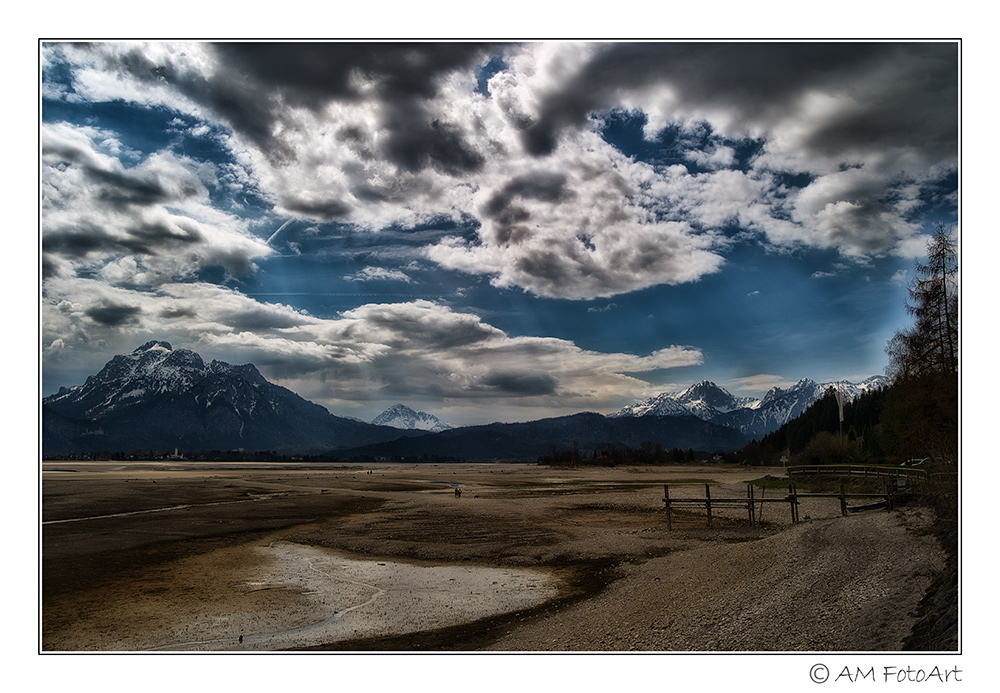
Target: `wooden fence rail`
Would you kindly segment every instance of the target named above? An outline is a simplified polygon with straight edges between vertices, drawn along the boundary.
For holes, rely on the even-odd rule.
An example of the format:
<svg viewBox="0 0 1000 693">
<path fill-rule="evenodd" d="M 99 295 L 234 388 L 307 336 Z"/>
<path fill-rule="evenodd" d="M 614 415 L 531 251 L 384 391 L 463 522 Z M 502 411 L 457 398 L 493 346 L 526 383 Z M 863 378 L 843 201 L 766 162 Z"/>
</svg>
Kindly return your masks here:
<svg viewBox="0 0 1000 693">
<path fill-rule="evenodd" d="M 789 476 L 814 474 L 832 476 L 852 476 L 926 479 L 929 472 L 925 469 L 912 467 L 867 465 L 856 465 L 845 464 L 841 465 L 808 465 L 790 466 L 785 469 Z"/>
<path fill-rule="evenodd" d="M 747 483 L 746 497 L 712 498 L 710 484 L 705 484 L 705 498 L 670 498 L 669 485 L 664 484 L 664 496 L 663 501 L 665 505 L 667 529 L 672 530 L 672 509 L 676 507 L 705 507 L 707 516 L 707 527 L 711 528 L 713 524 L 712 510 L 722 508 L 746 508 L 749 524 L 758 524 L 765 503 L 784 503 L 789 505 L 792 523 L 798 523 L 800 498 L 840 498 L 841 513 L 845 517 L 850 512 L 884 507 L 888 511 L 892 510 L 897 499 L 909 491 L 900 489 L 891 484 L 885 483 L 882 493 L 846 493 L 842 483 L 838 493 L 799 493 L 793 483 L 789 485 L 788 493 L 782 498 L 765 498 L 763 493 L 757 499 L 754 486 Z M 848 498 L 866 499 L 872 502 L 852 507 L 848 505 Z M 756 510 L 759 503 L 761 510 Z"/>
</svg>

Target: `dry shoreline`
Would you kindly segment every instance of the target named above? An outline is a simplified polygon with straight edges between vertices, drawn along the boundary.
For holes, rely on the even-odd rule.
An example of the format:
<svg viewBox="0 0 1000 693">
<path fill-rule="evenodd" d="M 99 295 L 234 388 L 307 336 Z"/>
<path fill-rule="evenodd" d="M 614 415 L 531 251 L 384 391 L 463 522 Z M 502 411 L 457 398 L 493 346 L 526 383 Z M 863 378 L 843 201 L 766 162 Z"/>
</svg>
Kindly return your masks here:
<svg viewBox="0 0 1000 693">
<path fill-rule="evenodd" d="M 915 611 L 932 576 L 943 567 L 943 553 L 926 530 L 934 518 L 923 508 L 906 508 L 841 517 L 837 503 L 817 499 L 801 509 L 807 521 L 794 527 L 776 503 L 765 511 L 764 525 L 747 526 L 744 513 L 723 510 L 711 530 L 704 527 L 704 511 L 678 515 L 672 532 L 664 528 L 661 484 L 671 483 L 671 493 L 695 493 L 711 482 L 714 495 L 740 496 L 748 480 L 781 470 L 704 466 L 560 470 L 530 465 L 257 465 L 59 462 L 43 473 L 43 589 L 42 646 L 43 651 L 135 650 L 198 642 L 191 649 L 281 649 L 519 651 L 899 651 L 916 618 Z M 319 574 L 334 556 L 399 567 L 393 575 L 364 572 L 365 579 Z M 376 593 L 383 592 L 372 604 L 347 614 L 365 627 L 328 624 L 267 641 L 250 635 L 291 631 L 360 605 Z M 454 599 L 458 573 L 481 575 L 468 603 Z M 278 576 L 275 546 L 308 557 Z M 501 572 L 511 579 L 483 597 Z M 403 603 L 422 589 L 429 597 L 420 603 Z"/>
</svg>

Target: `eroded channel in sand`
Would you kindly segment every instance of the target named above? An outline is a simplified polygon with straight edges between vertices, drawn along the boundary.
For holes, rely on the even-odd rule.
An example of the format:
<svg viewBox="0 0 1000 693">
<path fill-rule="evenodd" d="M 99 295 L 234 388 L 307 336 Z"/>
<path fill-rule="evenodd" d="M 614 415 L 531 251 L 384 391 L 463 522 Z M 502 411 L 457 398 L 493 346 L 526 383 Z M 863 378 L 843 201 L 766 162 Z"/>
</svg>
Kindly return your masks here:
<svg viewBox="0 0 1000 693">
<path fill-rule="evenodd" d="M 557 596 L 558 584 L 554 577 L 537 570 L 512 570 L 472 566 L 421 566 L 392 561 L 349 559 L 330 550 L 286 542 L 277 542 L 254 549 L 272 558 L 265 569 L 240 586 L 247 591 L 279 590 L 296 593 L 301 597 L 295 607 L 263 608 L 251 613 L 239 613 L 210 625 L 203 623 L 175 626 L 168 642 L 146 650 L 171 651 L 273 650 L 329 643 L 355 638 L 394 635 L 454 625 L 533 606 Z"/>
</svg>

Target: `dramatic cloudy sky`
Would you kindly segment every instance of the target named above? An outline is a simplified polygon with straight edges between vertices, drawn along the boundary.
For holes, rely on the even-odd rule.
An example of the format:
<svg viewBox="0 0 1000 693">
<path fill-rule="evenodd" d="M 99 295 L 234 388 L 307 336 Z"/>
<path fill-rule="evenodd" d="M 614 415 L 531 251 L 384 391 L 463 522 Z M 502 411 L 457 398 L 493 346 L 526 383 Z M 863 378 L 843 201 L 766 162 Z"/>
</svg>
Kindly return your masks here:
<svg viewBox="0 0 1000 693">
<path fill-rule="evenodd" d="M 759 395 L 802 378 L 855 380 L 884 372 L 886 340 L 909 321 L 902 306 L 928 233 L 939 223 L 954 226 L 958 207 L 958 47 L 954 42 L 829 43 L 237 43 L 42 43 L 42 394 L 80 383 L 113 356 L 156 338 L 232 363 L 253 362 L 269 378 L 340 414 L 368 419 L 398 401 L 458 424 L 522 420 L 586 410 L 606 413 L 653 394 L 709 378 L 738 395 Z"/>
</svg>

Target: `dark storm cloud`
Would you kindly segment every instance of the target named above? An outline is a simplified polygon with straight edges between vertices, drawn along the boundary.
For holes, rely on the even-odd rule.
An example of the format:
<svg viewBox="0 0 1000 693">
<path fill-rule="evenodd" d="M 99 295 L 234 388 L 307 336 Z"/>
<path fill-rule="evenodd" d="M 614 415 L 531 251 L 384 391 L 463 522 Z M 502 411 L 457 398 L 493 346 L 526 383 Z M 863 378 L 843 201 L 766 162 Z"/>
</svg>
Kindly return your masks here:
<svg viewBox="0 0 1000 693">
<path fill-rule="evenodd" d="M 352 98 L 358 96 L 352 77 L 355 72 L 378 81 L 380 92 L 386 100 L 415 97 L 430 98 L 437 92 L 437 81 L 441 74 L 471 65 L 484 58 L 491 47 L 487 44 L 465 43 L 214 43 L 214 50 L 233 71 L 251 75 L 261 83 L 288 95 L 297 103 L 319 109 L 328 98 Z"/>
<path fill-rule="evenodd" d="M 572 191 L 567 189 L 567 177 L 562 173 L 532 172 L 515 178 L 491 196 L 483 211 L 485 215 L 495 222 L 496 241 L 502 244 L 521 241 L 530 234 L 526 224 L 530 219 L 530 211 L 514 203 L 517 198 L 537 200 L 550 203 L 557 203 L 572 195 Z"/>
<path fill-rule="evenodd" d="M 287 195 L 283 200 L 283 205 L 288 211 L 300 213 L 313 218 L 319 218 L 331 220 L 337 219 L 346 215 L 351 211 L 352 207 L 344 202 L 336 199 L 321 199 L 317 200 L 303 199 L 294 195 Z"/>
<path fill-rule="evenodd" d="M 445 351 L 478 345 L 496 337 L 497 331 L 475 319 L 462 316 L 442 322 L 434 317 L 394 307 L 381 310 L 370 310 L 365 313 L 365 321 L 372 326 L 384 329 L 393 336 L 387 338 L 390 343 L 418 343 L 428 349 Z"/>
<path fill-rule="evenodd" d="M 46 231 L 42 240 L 43 252 L 55 253 L 63 257 L 81 259 L 93 253 L 154 255 L 173 252 L 184 246 L 200 243 L 203 239 L 200 231 L 192 224 L 181 219 L 174 224 L 158 222 L 130 225 L 117 235 L 109 233 L 102 227 L 81 220 L 71 227 Z"/>
<path fill-rule="evenodd" d="M 208 106 L 229 122 L 233 128 L 241 132 L 252 141 L 268 148 L 276 159 L 291 157 L 293 152 L 272 136 L 271 128 L 276 119 L 278 105 L 272 96 L 259 93 L 254 82 L 246 74 L 222 70 L 208 78 L 197 72 L 181 69 L 167 61 L 159 62 L 148 57 L 139 46 L 120 53 L 104 53 L 100 55 L 108 68 L 152 85 L 169 84 L 197 103 Z"/>
<path fill-rule="evenodd" d="M 684 105 L 730 109 L 742 119 L 765 125 L 778 121 L 809 89 L 823 89 L 832 94 L 853 93 L 863 97 L 856 110 L 839 114 L 813 134 L 808 145 L 825 152 L 852 142 L 864 147 L 886 143 L 920 147 L 948 147 L 953 154 L 957 135 L 957 46 L 949 43 L 820 43 L 730 43 L 708 44 L 666 43 L 627 43 L 610 45 L 595 56 L 573 78 L 543 100 L 538 118 L 523 132 L 525 146 L 538 156 L 552 152 L 561 129 L 583 126 L 591 113 L 612 107 L 624 91 L 663 84 L 671 87 Z"/>
<path fill-rule="evenodd" d="M 487 211 L 493 213 L 495 207 L 504 207 L 509 200 L 517 196 L 530 199 L 535 199 L 550 202 L 557 202 L 563 200 L 571 192 L 566 189 L 567 177 L 562 173 L 534 172 L 516 177 L 508 183 L 492 198 Z"/>
<path fill-rule="evenodd" d="M 81 147 L 78 143 L 51 137 L 43 139 L 43 161 L 62 168 L 72 166 L 81 172 L 94 197 L 104 204 L 119 209 L 133 205 L 151 206 L 196 195 L 201 191 L 194 179 L 182 181 L 173 189 L 169 188 L 158 175 L 156 171 L 108 168 L 102 165 L 92 152 Z"/>
<path fill-rule="evenodd" d="M 212 109 L 263 150 L 275 163 L 294 161 L 298 152 L 275 132 L 287 106 L 307 108 L 317 112 L 333 101 L 356 101 L 373 95 L 359 92 L 357 79 L 375 81 L 374 96 L 385 108 L 381 125 L 387 132 L 382 154 L 409 172 L 431 167 L 450 175 L 477 170 L 484 160 L 465 140 L 457 128 L 427 113 L 421 103 L 437 95 L 439 78 L 452 71 L 473 66 L 486 57 L 489 45 L 468 43 L 221 43 L 211 46 L 220 63 L 207 75 L 150 59 L 140 48 L 107 58 L 114 67 L 148 83 L 170 83 L 189 98 Z M 346 212 L 335 206 L 318 210 L 336 219 Z"/>
<path fill-rule="evenodd" d="M 567 263 L 565 254 L 558 249 L 540 248 L 515 259 L 514 266 L 517 271 L 536 280 L 540 287 L 546 287 L 550 290 L 558 290 L 558 287 L 571 285 L 575 268 L 573 263 Z M 593 276 L 590 280 L 601 284 L 600 278 Z"/>
<path fill-rule="evenodd" d="M 278 311 L 271 309 L 267 306 L 261 305 L 233 311 L 226 316 L 226 323 L 236 332 L 260 332 L 298 327 L 307 321 L 299 314 L 289 311 Z"/>
<path fill-rule="evenodd" d="M 99 186 L 96 196 L 100 201 L 116 208 L 124 208 L 132 205 L 147 206 L 164 203 L 177 196 L 155 179 L 140 177 L 123 172 L 88 168 L 87 173 L 93 182 Z M 192 186 L 187 188 L 181 193 L 183 198 L 197 193 L 198 189 Z"/>
<path fill-rule="evenodd" d="M 197 316 L 197 311 L 192 308 L 171 306 L 163 309 L 158 312 L 159 317 L 170 320 L 184 318 L 193 318 Z"/>
<path fill-rule="evenodd" d="M 953 44 L 889 44 L 866 65 L 860 65 L 853 77 L 861 82 L 869 97 L 862 108 L 845 113 L 816 133 L 806 144 L 813 150 L 828 154 L 837 151 L 847 142 L 896 147 L 921 148 L 941 156 L 955 157 L 957 150 L 958 126 L 958 48 Z"/>
<path fill-rule="evenodd" d="M 80 222 L 69 228 L 54 230 L 46 230 L 42 237 L 42 244 L 43 252 L 56 254 L 72 258 L 82 258 L 92 252 L 101 251 L 120 252 L 123 248 L 118 240 L 110 236 L 99 226 L 85 222 Z"/>
<path fill-rule="evenodd" d="M 170 224 L 159 222 L 155 222 L 132 227 L 128 229 L 130 238 L 125 244 L 127 248 L 133 252 L 148 254 L 154 254 L 161 251 L 173 251 L 180 247 L 187 245 L 203 242 L 203 235 L 193 222 L 179 217 Z"/>
<path fill-rule="evenodd" d="M 484 163 L 484 157 L 467 144 L 456 127 L 432 118 L 416 105 L 407 103 L 401 107 L 398 103 L 391 118 L 385 121 L 391 135 L 383 150 L 387 157 L 407 171 L 414 172 L 430 167 L 447 174 L 456 175 L 478 171 Z"/>
<path fill-rule="evenodd" d="M 41 275 L 43 279 L 54 278 L 66 275 L 66 270 L 56 257 L 43 252 L 41 260 Z"/>
<path fill-rule="evenodd" d="M 480 383 L 487 388 L 498 390 L 510 395 L 527 396 L 537 396 L 554 394 L 559 383 L 553 376 L 543 373 L 539 373 L 508 371 L 498 371 L 483 378 Z"/>
<path fill-rule="evenodd" d="M 273 44 L 223 43 L 213 46 L 226 67 L 219 79 L 235 79 L 224 75 L 251 76 L 273 94 L 279 94 L 289 103 L 319 111 L 329 100 L 355 100 L 361 96 L 352 80 L 357 76 L 377 82 L 376 94 L 384 109 L 381 126 L 389 133 L 381 153 L 406 171 L 414 172 L 430 167 L 452 175 L 476 171 L 483 165 L 483 157 L 466 142 L 457 128 L 426 112 L 422 102 L 437 95 L 439 77 L 452 71 L 470 67 L 484 58 L 490 46 L 471 43 L 391 43 L 379 44 L 357 43 Z M 273 110 L 265 114 L 268 122 L 250 127 L 251 132 L 268 131 L 280 114 Z"/>
<path fill-rule="evenodd" d="M 136 306 L 108 303 L 108 304 L 92 307 L 85 310 L 85 314 L 96 322 L 104 326 L 115 327 L 135 322 L 141 312 L 141 308 Z"/>
</svg>

